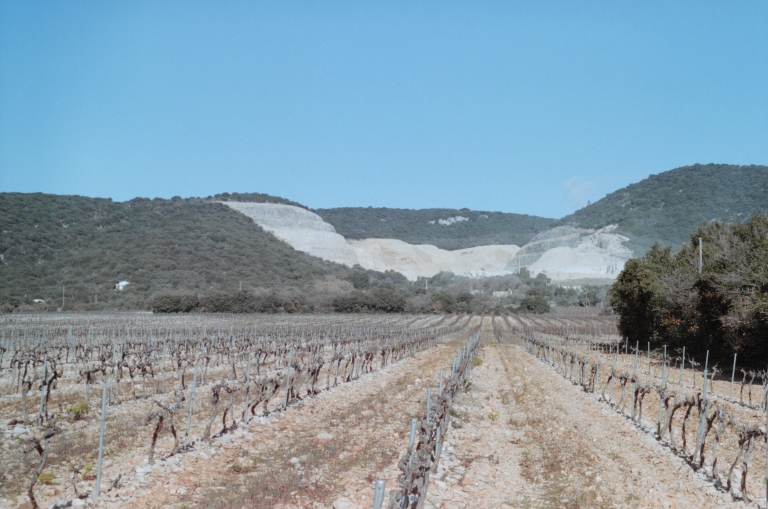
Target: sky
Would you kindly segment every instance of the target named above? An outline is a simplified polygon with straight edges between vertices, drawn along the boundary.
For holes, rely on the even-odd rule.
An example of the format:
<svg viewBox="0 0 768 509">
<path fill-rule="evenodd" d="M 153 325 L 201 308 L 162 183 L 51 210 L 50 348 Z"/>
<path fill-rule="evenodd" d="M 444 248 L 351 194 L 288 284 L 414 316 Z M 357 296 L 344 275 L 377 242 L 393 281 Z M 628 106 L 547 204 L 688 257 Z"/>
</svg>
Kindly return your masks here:
<svg viewBox="0 0 768 509">
<path fill-rule="evenodd" d="M 315 208 L 362 206 L 409 208 L 451 207 L 560 217 L 646 176 L 693 163 L 768 164 L 768 2 L 762 1 L 502 1 L 273 2 L 193 1 L 0 1 L 0 192 L 37 192 L 105 197 L 120 201 L 138 197 L 208 196 L 221 192 L 261 192 L 285 197 Z"/>
</svg>

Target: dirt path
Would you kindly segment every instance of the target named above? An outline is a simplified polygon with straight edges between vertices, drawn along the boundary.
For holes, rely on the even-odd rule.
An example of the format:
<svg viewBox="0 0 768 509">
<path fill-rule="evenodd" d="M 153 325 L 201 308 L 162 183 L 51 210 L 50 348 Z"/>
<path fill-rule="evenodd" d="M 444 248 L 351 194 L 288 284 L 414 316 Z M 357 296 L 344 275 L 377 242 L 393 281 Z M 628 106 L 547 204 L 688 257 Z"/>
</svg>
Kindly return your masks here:
<svg viewBox="0 0 768 509">
<path fill-rule="evenodd" d="M 430 509 L 499 508 L 629 508 L 642 507 L 685 508 L 746 507 L 708 485 L 685 464 L 644 433 L 515 345 L 495 343 L 488 319 L 483 328 L 482 365 L 473 368 L 471 389 L 456 398 L 439 469 L 431 479 L 426 507 Z M 371 505 L 374 479 L 388 479 L 388 490 L 396 487 L 397 462 L 405 449 L 410 418 L 422 412 L 427 386 L 436 387 L 440 368 L 447 368 L 466 336 L 462 333 L 451 341 L 305 401 L 284 412 L 257 420 L 194 452 L 158 462 L 151 473 L 134 475 L 104 498 L 106 507 L 269 508 L 368 509 Z"/>
<path fill-rule="evenodd" d="M 430 485 L 427 506 L 447 509 L 460 508 L 627 507 L 702 508 L 745 507 L 742 503 L 730 502 L 730 496 L 715 490 L 693 472 L 689 466 L 666 450 L 651 437 L 633 427 L 628 421 L 580 390 L 515 345 L 487 344 L 482 351 L 483 365 L 473 370 L 471 391 L 459 397 L 454 405 L 455 412 L 438 474 Z"/>
<path fill-rule="evenodd" d="M 390 486 L 394 486 L 395 473 L 392 468 L 405 450 L 410 418 L 416 415 L 424 403 L 427 386 L 437 386 L 440 369 L 449 367 L 458 347 L 467 339 L 463 332 L 456 338 L 415 356 L 306 400 L 284 412 L 254 421 L 208 446 L 158 463 L 151 473 L 127 481 L 122 489 L 110 491 L 109 507 L 207 507 L 211 508 L 248 507 L 329 507 L 340 498 L 347 498 L 350 508 L 371 506 L 374 479 L 390 476 Z"/>
</svg>

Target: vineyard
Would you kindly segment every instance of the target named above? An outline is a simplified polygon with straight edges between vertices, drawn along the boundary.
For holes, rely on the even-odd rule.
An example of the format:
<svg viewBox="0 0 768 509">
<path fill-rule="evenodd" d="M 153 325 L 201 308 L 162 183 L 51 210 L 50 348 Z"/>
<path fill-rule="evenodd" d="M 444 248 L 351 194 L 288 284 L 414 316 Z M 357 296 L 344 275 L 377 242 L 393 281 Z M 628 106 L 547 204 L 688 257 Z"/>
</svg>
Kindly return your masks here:
<svg viewBox="0 0 768 509">
<path fill-rule="evenodd" d="M 559 374 L 608 405 L 638 428 L 651 435 L 709 481 L 709 485 L 728 494 L 734 500 L 754 503 L 764 508 L 768 478 L 765 473 L 768 460 L 766 448 L 766 373 L 738 368 L 735 360 L 728 370 L 685 356 L 685 350 L 678 356 L 667 355 L 666 350 L 657 352 L 641 348 L 640 344 L 630 345 L 610 326 L 538 319 L 531 320 L 519 319 L 514 323 L 507 321 L 506 325 L 524 340 L 525 350 L 556 370 Z"/>
<path fill-rule="evenodd" d="M 765 504 L 765 373 L 743 370 L 735 363 L 727 368 L 630 344 L 616 333 L 616 318 L 573 309 L 555 314 L 498 316 L 234 315 L 159 316 L 147 314 L 22 315 L 5 317 L 0 330 L 0 416 L 3 420 L 0 508 L 73 507 L 96 504 L 111 507 L 200 507 L 220 509 L 247 507 L 366 509 L 505 507 L 723 507 Z"/>
<path fill-rule="evenodd" d="M 470 335 L 470 317 L 279 316 L 156 317 L 151 315 L 113 314 L 109 315 L 40 315 L 4 318 L 0 343 L 0 391 L 3 403 L 0 416 L 7 424 L 2 446 L 4 456 L 0 494 L 6 501 L 26 499 L 32 507 L 45 506 L 57 501 L 63 506 L 98 498 L 101 493 L 119 489 L 125 476 L 150 474 L 156 462 L 199 448 L 249 425 L 253 419 L 261 420 L 338 386 L 365 378 L 369 374 L 429 349 L 462 331 Z M 439 428 L 428 424 L 445 420 L 448 397 L 436 392 L 431 412 L 420 426 L 418 445 L 439 441 Z M 402 489 L 418 492 L 417 484 L 431 465 L 429 458 L 413 455 Z M 467 349 L 445 377 L 446 395 L 458 390 L 458 373 L 465 373 L 470 353 Z M 137 450 L 146 452 L 144 465 L 137 468 L 125 463 Z"/>
</svg>

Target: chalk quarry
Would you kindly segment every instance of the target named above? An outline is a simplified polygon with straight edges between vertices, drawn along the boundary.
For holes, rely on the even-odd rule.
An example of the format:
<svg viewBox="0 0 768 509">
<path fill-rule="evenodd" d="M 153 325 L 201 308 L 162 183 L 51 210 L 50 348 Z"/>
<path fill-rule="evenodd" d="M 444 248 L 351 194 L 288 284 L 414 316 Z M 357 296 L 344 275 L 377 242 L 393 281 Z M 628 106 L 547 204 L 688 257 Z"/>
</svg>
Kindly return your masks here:
<svg viewBox="0 0 768 509">
<path fill-rule="evenodd" d="M 525 267 L 534 275 L 544 273 L 553 280 L 614 279 L 633 253 L 624 244 L 629 238 L 613 233 L 615 225 L 596 230 L 580 229 L 569 226 L 558 227 L 539 234 L 522 248 L 515 245 L 488 245 L 453 251 L 440 249 L 432 245 L 414 245 L 395 239 L 381 239 L 347 240 L 336 232 L 333 226 L 311 211 L 298 207 L 280 204 L 233 202 L 221 202 L 249 217 L 264 229 L 298 250 L 326 260 L 350 266 L 358 264 L 367 269 L 380 271 L 393 270 L 412 280 L 422 277 L 431 277 L 443 271 L 471 277 L 482 277 L 511 274 Z M 455 220 L 440 222 L 449 229 L 456 219 L 449 218 Z"/>
</svg>

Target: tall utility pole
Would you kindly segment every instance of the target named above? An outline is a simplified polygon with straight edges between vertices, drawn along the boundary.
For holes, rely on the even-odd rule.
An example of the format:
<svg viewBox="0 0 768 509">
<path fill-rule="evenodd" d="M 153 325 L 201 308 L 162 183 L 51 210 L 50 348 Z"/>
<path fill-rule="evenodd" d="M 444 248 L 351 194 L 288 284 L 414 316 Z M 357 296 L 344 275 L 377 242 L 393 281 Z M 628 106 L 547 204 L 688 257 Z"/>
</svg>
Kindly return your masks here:
<svg viewBox="0 0 768 509">
<path fill-rule="evenodd" d="M 242 291 L 242 281 L 240 281 L 239 284 L 239 290 Z"/>
<path fill-rule="evenodd" d="M 702 254 L 702 238 L 700 237 L 698 238 L 699 242 L 699 264 L 698 271 L 700 275 L 702 272 L 703 259 Z"/>
<path fill-rule="evenodd" d="M 66 286 L 62 285 L 62 310 L 63 310 L 65 302 L 65 287 Z"/>
</svg>

